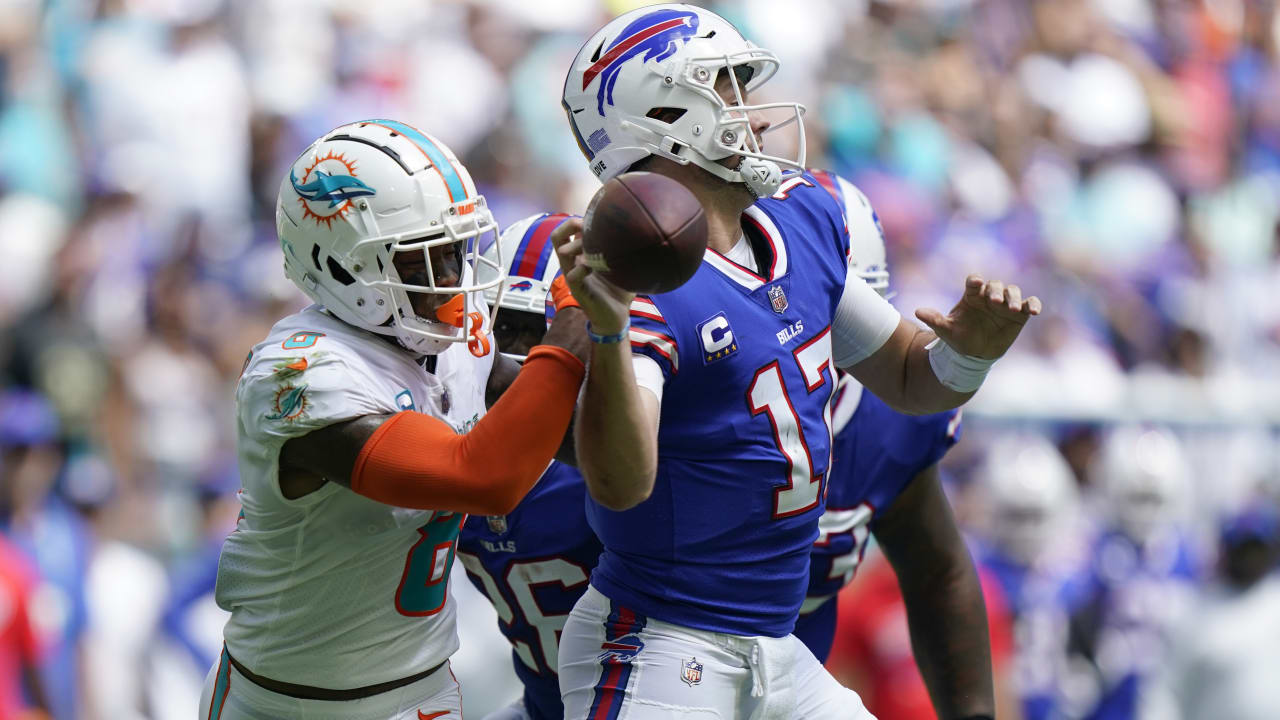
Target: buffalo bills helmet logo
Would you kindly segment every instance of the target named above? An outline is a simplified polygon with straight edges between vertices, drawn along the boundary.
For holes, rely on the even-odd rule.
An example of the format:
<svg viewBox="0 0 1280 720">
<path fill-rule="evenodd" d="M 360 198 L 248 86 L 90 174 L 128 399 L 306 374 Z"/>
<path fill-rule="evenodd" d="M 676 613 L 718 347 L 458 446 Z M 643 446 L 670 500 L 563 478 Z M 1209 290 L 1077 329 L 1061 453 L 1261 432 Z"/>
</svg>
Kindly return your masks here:
<svg viewBox="0 0 1280 720">
<path fill-rule="evenodd" d="M 531 280 L 521 280 L 512 283 L 508 288 L 512 291 L 527 291 L 531 290 L 533 286 Z"/>
<path fill-rule="evenodd" d="M 614 640 L 607 640 L 601 644 L 602 651 L 597 658 L 601 661 L 607 663 L 630 663 L 644 647 L 644 643 L 637 634 L 630 634 L 619 637 Z"/>
<path fill-rule="evenodd" d="M 612 91 L 619 71 L 626 62 L 643 54 L 643 61 L 662 61 L 674 54 L 679 48 L 681 43 L 685 43 L 696 34 L 699 22 L 698 16 L 693 11 L 661 10 L 642 16 L 624 28 L 606 51 L 583 75 L 583 91 L 598 76 L 604 76 L 598 92 L 598 113 L 604 117 L 603 107 L 606 101 L 613 106 Z"/>
</svg>

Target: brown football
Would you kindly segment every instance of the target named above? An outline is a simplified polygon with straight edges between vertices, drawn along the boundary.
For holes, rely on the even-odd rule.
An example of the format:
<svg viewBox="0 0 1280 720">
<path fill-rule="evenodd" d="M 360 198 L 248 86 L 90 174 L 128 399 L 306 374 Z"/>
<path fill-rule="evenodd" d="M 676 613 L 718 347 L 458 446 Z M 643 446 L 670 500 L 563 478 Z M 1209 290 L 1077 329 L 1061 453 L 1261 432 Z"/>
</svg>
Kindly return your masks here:
<svg viewBox="0 0 1280 720">
<path fill-rule="evenodd" d="M 584 216 L 583 244 L 585 260 L 590 267 L 623 289 L 642 294 L 654 294 L 673 291 L 691 278 L 701 264 L 707 243 L 707 222 L 702 206 L 696 197 L 678 181 L 657 173 L 632 172 L 622 174 L 607 181 L 593 197 Z"/>
</svg>

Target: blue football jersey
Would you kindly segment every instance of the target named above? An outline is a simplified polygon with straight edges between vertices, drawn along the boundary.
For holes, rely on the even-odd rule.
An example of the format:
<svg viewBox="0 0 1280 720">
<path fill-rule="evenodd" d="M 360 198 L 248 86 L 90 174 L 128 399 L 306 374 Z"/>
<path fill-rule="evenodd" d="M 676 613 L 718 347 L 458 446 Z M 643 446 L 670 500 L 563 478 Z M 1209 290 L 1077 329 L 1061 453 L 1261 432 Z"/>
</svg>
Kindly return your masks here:
<svg viewBox="0 0 1280 720">
<path fill-rule="evenodd" d="M 996 578 L 1005 594 L 1012 618 L 1016 646 L 1013 667 L 1014 681 L 1026 720 L 1052 720 L 1064 716 L 1069 696 L 1067 651 L 1070 616 L 1080 604 L 1087 581 L 1080 568 L 1073 563 L 1029 567 L 988 546 L 978 545 L 975 553 L 977 561 Z"/>
<path fill-rule="evenodd" d="M 684 626 L 743 635 L 784 636 L 792 630 L 807 585 L 810 546 L 815 539 L 830 456 L 829 401 L 835 389 L 830 328 L 846 279 L 847 238 L 840 206 L 809 175 L 786 182 L 779 194 L 760 200 L 744 213 L 744 229 L 773 250 L 758 275 L 708 248 L 702 265 L 687 283 L 672 292 L 637 298 L 632 307 L 631 348 L 656 360 L 665 376 L 660 416 L 656 481 L 651 497 L 633 508 L 617 513 L 589 500 L 587 517 L 606 547 L 591 582 L 607 597 L 637 613 Z"/>
<path fill-rule="evenodd" d="M 469 516 L 459 537 L 457 555 L 473 584 L 490 599 L 499 617 L 499 629 L 512 645 L 514 670 L 524 686 L 524 704 L 533 720 L 561 720 L 563 713 L 557 674 L 559 635 L 571 608 L 587 588 L 588 578 L 603 548 L 589 527 L 584 513 L 585 485 L 576 468 L 554 461 L 518 506 L 507 516 Z"/>
<path fill-rule="evenodd" d="M 827 486 L 826 508 L 819 522 L 819 536 L 812 547 L 807 595 L 794 632 L 821 661 L 825 662 L 832 646 L 836 622 L 836 593 L 852 579 L 865 551 L 871 521 L 889 507 L 915 476 L 939 461 L 958 440 L 960 429 L 960 409 L 918 417 L 897 413 L 849 377 L 842 382 L 833 409 L 836 431 L 833 452 L 833 465 Z"/>
<path fill-rule="evenodd" d="M 1092 548 L 1088 584 L 1084 600 L 1076 612 L 1077 627 L 1088 645 L 1088 654 L 1099 670 L 1100 695 L 1093 710 L 1085 716 L 1089 720 L 1131 720 L 1139 716 L 1139 700 L 1144 682 L 1157 670 L 1170 651 L 1172 630 L 1184 620 L 1193 605 L 1200 573 L 1198 559 L 1190 541 L 1181 533 L 1171 529 L 1141 546 L 1117 530 L 1102 533 Z"/>
</svg>

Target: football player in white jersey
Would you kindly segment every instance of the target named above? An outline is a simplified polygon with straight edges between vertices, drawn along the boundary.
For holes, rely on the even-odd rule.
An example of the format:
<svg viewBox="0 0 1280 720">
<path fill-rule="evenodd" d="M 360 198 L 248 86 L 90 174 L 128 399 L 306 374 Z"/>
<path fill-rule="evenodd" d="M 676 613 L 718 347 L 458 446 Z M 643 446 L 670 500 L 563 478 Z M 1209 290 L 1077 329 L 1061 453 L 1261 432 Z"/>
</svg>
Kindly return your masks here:
<svg viewBox="0 0 1280 720">
<path fill-rule="evenodd" d="M 510 511 L 538 478 L 564 439 L 582 378 L 587 344 L 582 311 L 566 305 L 522 368 L 494 351 L 483 290 L 502 282 L 505 263 L 485 260 L 478 249 L 498 227 L 466 170 L 441 142 L 403 123 L 370 119 L 336 128 L 319 139 L 293 163 L 278 192 L 277 225 L 287 276 L 316 303 L 278 322 L 247 358 L 236 393 L 242 515 L 222 550 L 216 589 L 217 604 L 231 613 L 220 661 L 208 677 L 200 711 L 202 720 L 299 717 L 435 719 L 461 717 L 460 692 L 447 663 L 458 644 L 451 594 L 447 589 L 459 527 L 469 512 L 497 516 Z M 478 265 L 492 263 L 486 282 L 478 282 Z M 486 394 L 500 396 L 486 415 Z"/>
</svg>

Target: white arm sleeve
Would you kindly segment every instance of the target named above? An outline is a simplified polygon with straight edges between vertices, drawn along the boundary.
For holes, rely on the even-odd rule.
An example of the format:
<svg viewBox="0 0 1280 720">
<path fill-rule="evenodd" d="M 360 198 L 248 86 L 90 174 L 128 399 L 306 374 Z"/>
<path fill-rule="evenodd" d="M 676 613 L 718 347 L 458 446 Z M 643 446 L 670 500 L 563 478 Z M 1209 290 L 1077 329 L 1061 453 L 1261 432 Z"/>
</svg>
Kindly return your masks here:
<svg viewBox="0 0 1280 720">
<path fill-rule="evenodd" d="M 661 367 L 656 361 L 646 355 L 638 354 L 633 354 L 633 368 L 638 386 L 651 392 L 655 395 L 660 404 L 662 399 L 665 380 Z"/>
<path fill-rule="evenodd" d="M 898 326 L 901 316 L 895 308 L 862 280 L 851 265 L 847 272 L 845 286 L 832 323 L 832 341 L 833 359 L 838 368 L 847 368 L 867 358 L 881 348 Z"/>
</svg>

